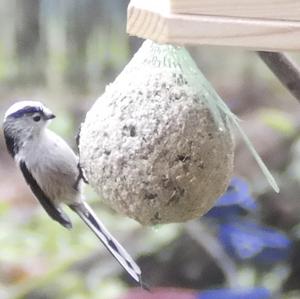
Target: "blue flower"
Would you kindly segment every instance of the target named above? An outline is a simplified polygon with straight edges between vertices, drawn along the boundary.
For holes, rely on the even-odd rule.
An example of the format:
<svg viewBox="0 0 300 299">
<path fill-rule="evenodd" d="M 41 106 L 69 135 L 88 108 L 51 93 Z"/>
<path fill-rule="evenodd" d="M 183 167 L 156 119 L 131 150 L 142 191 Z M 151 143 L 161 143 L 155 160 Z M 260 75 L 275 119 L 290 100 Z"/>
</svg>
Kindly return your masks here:
<svg viewBox="0 0 300 299">
<path fill-rule="evenodd" d="M 249 289 L 221 289 L 204 291 L 199 294 L 196 298 L 197 299 L 271 299 L 272 297 L 271 292 L 265 288 L 253 288 Z"/>
<path fill-rule="evenodd" d="M 219 198 L 217 202 L 213 208 L 204 216 L 208 217 L 212 217 L 221 220 L 225 220 L 234 218 L 236 216 L 243 215 L 257 210 L 257 205 L 254 199 L 250 195 L 248 186 L 245 181 L 238 178 L 233 178 L 225 194 Z"/>
<path fill-rule="evenodd" d="M 290 256 L 292 243 L 286 235 L 274 229 L 260 225 L 254 222 L 244 220 L 242 221 L 221 224 L 219 228 L 219 232 L 218 236 L 220 241 L 227 252 L 236 259 L 240 261 L 244 261 L 246 260 L 255 262 L 259 265 L 271 265 L 277 262 L 285 261 Z"/>
</svg>

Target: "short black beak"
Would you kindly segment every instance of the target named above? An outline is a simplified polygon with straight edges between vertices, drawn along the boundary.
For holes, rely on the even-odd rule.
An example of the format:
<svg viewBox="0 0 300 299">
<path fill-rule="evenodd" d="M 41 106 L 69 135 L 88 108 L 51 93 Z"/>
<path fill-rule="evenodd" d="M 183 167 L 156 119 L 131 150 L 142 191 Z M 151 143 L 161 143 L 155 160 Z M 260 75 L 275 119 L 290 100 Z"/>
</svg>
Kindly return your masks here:
<svg viewBox="0 0 300 299">
<path fill-rule="evenodd" d="M 48 114 L 44 114 L 44 119 L 47 120 L 54 119 L 56 116 L 55 115 L 51 113 L 46 113 Z"/>
</svg>

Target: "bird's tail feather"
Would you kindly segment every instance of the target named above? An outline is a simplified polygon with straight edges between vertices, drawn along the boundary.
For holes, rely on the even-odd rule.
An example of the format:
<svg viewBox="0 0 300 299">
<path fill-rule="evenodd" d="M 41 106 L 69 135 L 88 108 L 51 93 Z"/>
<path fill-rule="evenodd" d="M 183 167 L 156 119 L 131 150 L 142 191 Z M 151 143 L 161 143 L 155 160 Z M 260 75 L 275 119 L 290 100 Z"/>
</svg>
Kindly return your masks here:
<svg viewBox="0 0 300 299">
<path fill-rule="evenodd" d="M 141 271 L 139 267 L 118 241 L 111 235 L 102 223 L 97 217 L 91 208 L 88 204 L 84 202 L 85 203 L 81 203 L 70 205 L 70 208 L 75 211 L 101 241 L 104 245 L 130 275 L 143 287 L 143 283 L 141 279 Z"/>
</svg>

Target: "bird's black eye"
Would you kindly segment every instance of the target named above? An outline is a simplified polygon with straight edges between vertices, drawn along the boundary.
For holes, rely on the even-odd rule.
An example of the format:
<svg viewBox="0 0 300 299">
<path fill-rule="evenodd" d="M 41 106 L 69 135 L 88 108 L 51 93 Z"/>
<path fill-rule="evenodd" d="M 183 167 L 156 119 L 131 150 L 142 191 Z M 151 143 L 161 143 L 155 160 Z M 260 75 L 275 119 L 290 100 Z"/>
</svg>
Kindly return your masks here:
<svg viewBox="0 0 300 299">
<path fill-rule="evenodd" d="M 34 114 L 33 119 L 35 122 L 39 122 L 41 120 L 41 116 L 39 115 L 35 115 Z"/>
</svg>

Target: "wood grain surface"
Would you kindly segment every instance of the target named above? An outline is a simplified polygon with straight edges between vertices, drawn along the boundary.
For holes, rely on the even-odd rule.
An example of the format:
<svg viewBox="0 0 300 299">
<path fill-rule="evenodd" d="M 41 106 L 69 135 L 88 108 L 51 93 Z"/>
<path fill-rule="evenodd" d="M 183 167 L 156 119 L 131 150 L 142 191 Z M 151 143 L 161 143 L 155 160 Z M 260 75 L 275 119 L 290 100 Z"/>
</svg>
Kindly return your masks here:
<svg viewBox="0 0 300 299">
<path fill-rule="evenodd" d="M 170 11 L 174 13 L 193 14 L 215 15 L 224 16 L 230 16 L 252 18 L 274 19 L 281 20 L 293 20 L 300 21 L 300 0 L 169 0 Z"/>
<path fill-rule="evenodd" d="M 300 22 L 296 21 L 287 21 L 264 19 L 255 19 L 247 17 L 235 17 L 172 13 L 170 9 L 170 0 L 132 0 L 128 7 L 127 31 L 129 34 L 138 36 L 144 38 L 148 38 L 161 43 L 186 44 L 209 45 L 237 46 L 254 50 L 277 51 L 300 50 Z M 212 0 L 213 2 L 222 0 Z M 266 3 L 266 0 L 261 1 Z"/>
</svg>

